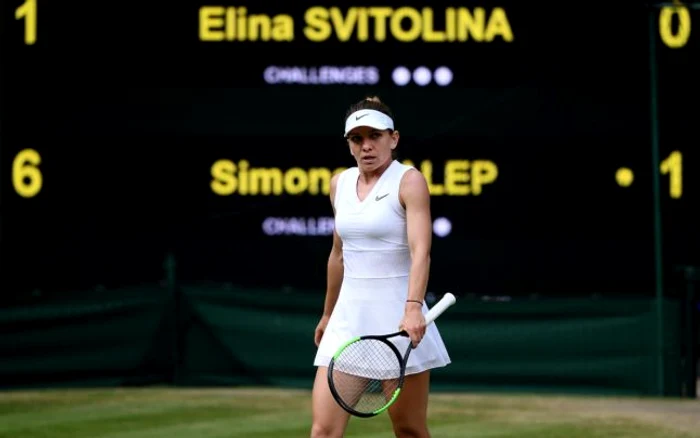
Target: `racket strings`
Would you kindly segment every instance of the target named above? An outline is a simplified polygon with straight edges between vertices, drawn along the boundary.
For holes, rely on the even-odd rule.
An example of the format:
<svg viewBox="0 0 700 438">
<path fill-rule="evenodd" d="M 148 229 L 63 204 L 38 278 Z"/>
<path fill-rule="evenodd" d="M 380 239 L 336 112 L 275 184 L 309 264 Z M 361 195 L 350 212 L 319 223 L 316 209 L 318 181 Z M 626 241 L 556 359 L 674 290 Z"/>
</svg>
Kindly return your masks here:
<svg viewBox="0 0 700 438">
<path fill-rule="evenodd" d="M 387 343 L 379 340 L 365 339 L 353 343 L 346 347 L 335 359 L 331 377 L 337 394 L 346 404 L 358 412 L 371 413 L 385 406 L 392 398 L 399 385 L 399 380 L 401 373 L 401 366 L 400 359 Z"/>
</svg>

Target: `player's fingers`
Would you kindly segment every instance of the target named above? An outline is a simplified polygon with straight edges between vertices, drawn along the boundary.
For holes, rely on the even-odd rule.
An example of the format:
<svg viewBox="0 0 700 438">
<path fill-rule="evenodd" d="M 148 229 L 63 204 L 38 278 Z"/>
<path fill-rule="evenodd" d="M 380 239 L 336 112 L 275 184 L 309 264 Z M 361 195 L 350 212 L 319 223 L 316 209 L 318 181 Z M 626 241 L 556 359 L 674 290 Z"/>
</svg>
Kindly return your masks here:
<svg viewBox="0 0 700 438">
<path fill-rule="evenodd" d="M 409 332 L 409 336 L 411 340 L 413 346 L 416 347 L 419 343 L 420 342 L 422 337 L 419 331 L 417 330 L 412 330 Z"/>
</svg>

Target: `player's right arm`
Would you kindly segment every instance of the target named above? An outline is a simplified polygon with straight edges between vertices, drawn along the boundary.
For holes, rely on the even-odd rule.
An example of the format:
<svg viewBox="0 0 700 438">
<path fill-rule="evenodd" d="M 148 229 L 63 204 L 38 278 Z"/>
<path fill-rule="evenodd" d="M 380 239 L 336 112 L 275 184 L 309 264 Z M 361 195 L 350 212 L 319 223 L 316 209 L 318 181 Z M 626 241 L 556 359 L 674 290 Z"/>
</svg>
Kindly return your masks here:
<svg viewBox="0 0 700 438">
<path fill-rule="evenodd" d="M 328 260 L 327 267 L 327 282 L 325 299 L 322 317 L 316 329 L 314 339 L 316 346 L 318 346 L 336 302 L 340 291 L 344 272 L 342 250 L 342 241 L 334 227 L 332 246 Z M 335 215 L 334 201 L 339 173 L 332 177 L 330 184 L 330 199 L 334 214 Z"/>
</svg>

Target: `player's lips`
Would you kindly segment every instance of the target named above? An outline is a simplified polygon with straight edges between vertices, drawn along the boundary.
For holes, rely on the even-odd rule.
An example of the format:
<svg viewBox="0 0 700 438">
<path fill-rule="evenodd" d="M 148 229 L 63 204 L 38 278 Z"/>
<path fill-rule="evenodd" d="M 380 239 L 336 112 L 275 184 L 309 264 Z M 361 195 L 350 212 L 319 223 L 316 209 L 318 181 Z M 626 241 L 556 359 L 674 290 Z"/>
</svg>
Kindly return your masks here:
<svg viewBox="0 0 700 438">
<path fill-rule="evenodd" d="M 373 156 L 365 156 L 360 159 L 364 162 L 370 162 L 374 161 L 375 157 Z"/>
</svg>

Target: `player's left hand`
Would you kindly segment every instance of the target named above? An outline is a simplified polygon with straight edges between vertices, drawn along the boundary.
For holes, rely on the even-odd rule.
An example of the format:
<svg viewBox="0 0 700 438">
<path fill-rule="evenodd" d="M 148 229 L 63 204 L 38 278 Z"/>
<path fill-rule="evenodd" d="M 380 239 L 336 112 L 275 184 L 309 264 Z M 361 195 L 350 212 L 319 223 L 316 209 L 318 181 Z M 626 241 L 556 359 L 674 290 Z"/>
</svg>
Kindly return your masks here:
<svg viewBox="0 0 700 438">
<path fill-rule="evenodd" d="M 414 348 L 418 346 L 426 332 L 426 326 L 425 319 L 422 312 L 422 306 L 418 303 L 407 303 L 403 318 L 399 327 L 399 330 L 405 330 L 409 336 Z"/>
</svg>

